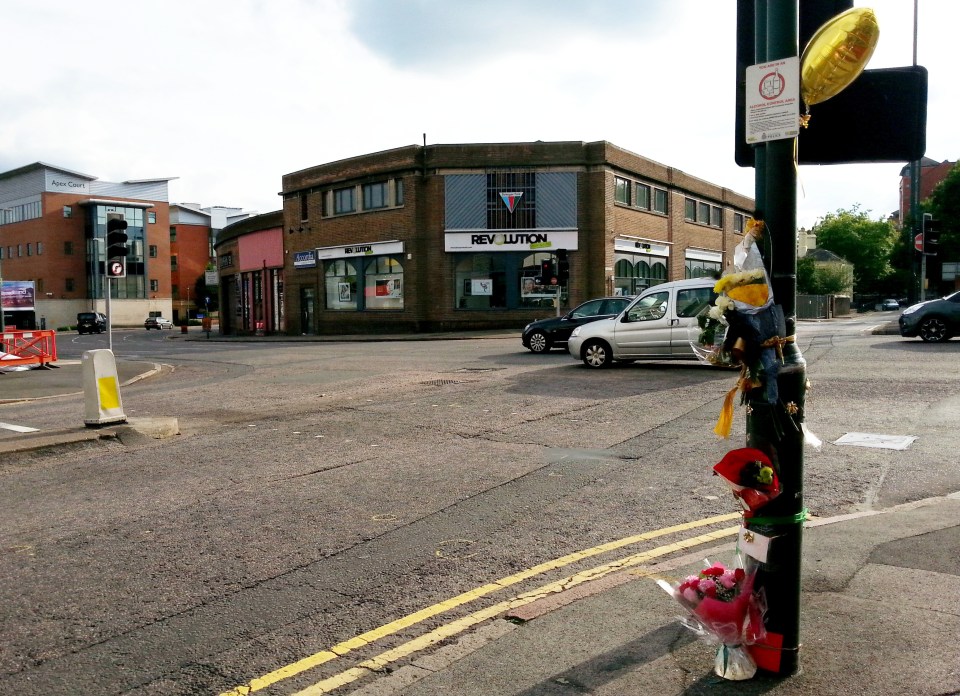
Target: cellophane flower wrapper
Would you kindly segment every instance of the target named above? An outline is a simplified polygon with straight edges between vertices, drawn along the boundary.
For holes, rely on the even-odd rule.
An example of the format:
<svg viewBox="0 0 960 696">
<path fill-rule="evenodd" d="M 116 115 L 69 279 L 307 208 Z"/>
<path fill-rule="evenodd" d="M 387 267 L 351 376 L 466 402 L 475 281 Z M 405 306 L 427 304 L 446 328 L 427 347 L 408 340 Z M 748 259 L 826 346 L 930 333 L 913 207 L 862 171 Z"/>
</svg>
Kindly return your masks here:
<svg viewBox="0 0 960 696">
<path fill-rule="evenodd" d="M 769 457 L 762 451 L 752 448 L 741 448 L 730 451 L 713 468 L 714 474 L 720 476 L 729 487 L 737 500 L 746 511 L 755 512 L 780 494 L 781 487 L 777 473 Z"/>
<path fill-rule="evenodd" d="M 749 679 L 756 673 L 756 665 L 746 648 L 764 637 L 762 600 L 752 591 L 758 565 L 750 558 L 748 568 L 743 567 L 743 557 L 737 556 L 738 568 L 729 569 L 718 563 L 709 566 L 697 576 L 689 576 L 679 583 L 673 584 L 658 579 L 657 584 L 690 613 L 679 621 L 700 637 L 720 644 L 715 662 L 715 673 L 729 680 Z"/>
<path fill-rule="evenodd" d="M 697 315 L 697 324 L 691 327 L 689 331 L 689 343 L 696 357 L 701 363 L 721 367 L 733 367 L 739 364 L 730 351 L 726 349 L 725 342 L 728 326 L 725 320 L 713 318 L 709 308 Z"/>
<path fill-rule="evenodd" d="M 757 313 L 773 304 L 773 291 L 760 253 L 756 246 L 756 241 L 762 229 L 762 223 L 756 223 L 735 248 L 734 253 L 734 263 L 732 272 L 722 277 L 715 286 L 715 292 L 722 293 L 734 301 L 734 310 L 747 314 Z"/>
</svg>

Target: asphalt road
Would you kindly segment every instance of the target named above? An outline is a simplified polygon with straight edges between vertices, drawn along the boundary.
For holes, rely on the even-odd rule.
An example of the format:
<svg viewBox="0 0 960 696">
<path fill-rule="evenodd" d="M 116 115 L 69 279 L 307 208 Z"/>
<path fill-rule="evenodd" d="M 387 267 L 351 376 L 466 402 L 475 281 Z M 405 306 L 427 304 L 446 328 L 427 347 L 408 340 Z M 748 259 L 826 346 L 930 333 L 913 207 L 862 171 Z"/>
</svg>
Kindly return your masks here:
<svg viewBox="0 0 960 696">
<path fill-rule="evenodd" d="M 590 371 L 560 352 L 537 356 L 521 350 L 518 339 L 387 343 L 211 344 L 181 341 L 163 332 L 117 333 L 113 343 L 119 359 L 154 360 L 167 365 L 162 373 L 124 389 L 124 408 L 129 416 L 177 416 L 183 433 L 170 441 L 99 442 L 60 451 L 19 455 L 0 464 L 0 646 L 0 693 L 202 694 L 224 692 L 267 674 L 423 609 L 571 553 L 732 511 L 727 494 L 709 474 L 711 465 L 744 439 L 739 410 L 730 442 L 716 439 L 710 432 L 734 374 L 687 363 L 640 364 Z M 861 333 L 865 326 L 850 324 L 801 332 L 800 346 L 809 364 L 808 425 L 826 444 L 806 454 L 805 501 L 814 516 L 828 516 L 960 490 L 955 458 L 958 435 L 942 427 L 960 405 L 960 379 L 955 368 L 960 341 L 937 345 Z M 0 419 L 53 428 L 81 413 L 79 396 L 0 408 Z M 847 431 L 918 436 L 904 453 L 833 445 Z M 629 545 L 544 571 L 510 586 L 515 594 L 631 551 Z M 290 694 L 344 667 L 332 660 L 278 682 L 263 693 Z M 385 639 L 387 646 L 442 622 L 432 616 Z M 356 645 L 350 654 L 362 659 L 366 647 Z M 470 611 L 489 599 L 470 600 Z"/>
</svg>

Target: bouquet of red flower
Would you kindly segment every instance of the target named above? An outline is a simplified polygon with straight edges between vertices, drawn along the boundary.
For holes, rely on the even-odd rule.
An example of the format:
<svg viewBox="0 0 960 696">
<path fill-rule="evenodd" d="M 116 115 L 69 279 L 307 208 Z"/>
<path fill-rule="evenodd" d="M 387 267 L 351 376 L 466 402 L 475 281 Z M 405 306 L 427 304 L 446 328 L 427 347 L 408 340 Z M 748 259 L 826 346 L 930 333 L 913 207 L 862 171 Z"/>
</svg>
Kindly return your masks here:
<svg viewBox="0 0 960 696">
<path fill-rule="evenodd" d="M 764 633 L 760 603 L 753 591 L 755 570 L 748 571 L 741 567 L 729 568 L 720 563 L 714 563 L 697 574 L 689 576 L 674 586 L 661 579 L 656 583 L 690 612 L 690 616 L 682 620 L 687 627 L 702 636 L 714 638 L 721 643 L 715 662 L 715 673 L 727 679 L 736 680 L 749 679 L 756 673 L 756 665 L 744 646 L 757 641 Z"/>
<path fill-rule="evenodd" d="M 769 457 L 762 451 L 751 448 L 741 448 L 729 452 L 713 468 L 715 475 L 721 476 L 730 487 L 734 495 L 746 511 L 753 512 L 769 502 L 779 495 L 781 489 L 778 477 Z"/>
</svg>

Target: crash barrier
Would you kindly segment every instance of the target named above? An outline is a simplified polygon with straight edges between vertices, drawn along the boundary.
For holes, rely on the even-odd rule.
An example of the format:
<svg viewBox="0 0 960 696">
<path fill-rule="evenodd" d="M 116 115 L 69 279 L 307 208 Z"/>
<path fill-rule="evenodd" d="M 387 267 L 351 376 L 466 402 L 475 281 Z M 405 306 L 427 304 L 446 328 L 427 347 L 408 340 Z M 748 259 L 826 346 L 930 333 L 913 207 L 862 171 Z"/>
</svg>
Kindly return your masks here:
<svg viewBox="0 0 960 696">
<path fill-rule="evenodd" d="M 15 331 L 4 331 L 0 336 L 0 366 L 5 367 L 35 365 L 41 367 L 46 367 L 57 360 L 56 339 L 56 332 L 52 330 L 19 330 Z"/>
</svg>

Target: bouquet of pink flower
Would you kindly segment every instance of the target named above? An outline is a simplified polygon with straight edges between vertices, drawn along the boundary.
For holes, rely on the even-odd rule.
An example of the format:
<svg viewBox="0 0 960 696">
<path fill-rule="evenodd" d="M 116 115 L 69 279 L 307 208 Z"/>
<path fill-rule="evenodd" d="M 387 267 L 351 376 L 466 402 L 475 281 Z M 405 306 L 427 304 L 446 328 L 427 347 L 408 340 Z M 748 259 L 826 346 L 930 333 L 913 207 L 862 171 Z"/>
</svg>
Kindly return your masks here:
<svg viewBox="0 0 960 696">
<path fill-rule="evenodd" d="M 741 567 L 729 568 L 720 563 L 713 563 L 696 575 L 690 575 L 674 586 L 661 579 L 656 582 L 690 612 L 690 616 L 681 621 L 686 626 L 703 637 L 714 638 L 721 643 L 715 662 L 715 673 L 727 679 L 739 680 L 752 678 L 756 671 L 756 665 L 745 647 L 761 638 L 764 632 L 760 602 L 753 592 L 755 570 L 748 571 Z"/>
</svg>

